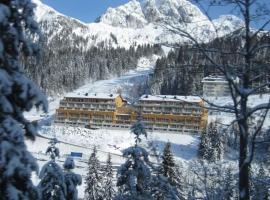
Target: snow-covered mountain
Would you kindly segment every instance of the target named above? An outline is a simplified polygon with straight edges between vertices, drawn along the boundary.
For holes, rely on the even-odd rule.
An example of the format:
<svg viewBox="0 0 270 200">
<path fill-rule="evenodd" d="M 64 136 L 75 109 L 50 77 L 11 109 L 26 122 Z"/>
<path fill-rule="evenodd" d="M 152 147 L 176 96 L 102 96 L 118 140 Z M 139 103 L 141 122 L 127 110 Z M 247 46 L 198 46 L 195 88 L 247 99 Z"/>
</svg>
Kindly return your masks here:
<svg viewBox="0 0 270 200">
<path fill-rule="evenodd" d="M 133 45 L 144 44 L 179 43 L 187 41 L 188 40 L 177 34 L 170 33 L 165 26 L 169 25 L 175 27 L 188 31 L 194 37 L 200 41 L 206 42 L 215 38 L 223 36 L 239 28 L 243 23 L 240 19 L 234 16 L 221 16 L 221 18 L 211 22 L 200 10 L 200 9 L 188 1 L 184 0 L 133 0 L 121 6 L 114 8 L 108 8 L 106 12 L 97 19 L 95 23 L 86 24 L 70 17 L 63 15 L 55 10 L 44 4 L 39 0 L 32 0 L 37 4 L 36 13 L 37 20 L 41 25 L 43 31 L 48 38 L 48 41 L 54 37 L 58 37 L 68 39 L 69 37 L 71 43 L 78 38 L 83 38 L 84 44 L 73 44 L 87 48 L 93 45 L 98 45 L 102 43 L 114 47 L 118 46 L 127 48 Z M 218 31 L 218 36 L 215 31 L 215 25 Z"/>
</svg>

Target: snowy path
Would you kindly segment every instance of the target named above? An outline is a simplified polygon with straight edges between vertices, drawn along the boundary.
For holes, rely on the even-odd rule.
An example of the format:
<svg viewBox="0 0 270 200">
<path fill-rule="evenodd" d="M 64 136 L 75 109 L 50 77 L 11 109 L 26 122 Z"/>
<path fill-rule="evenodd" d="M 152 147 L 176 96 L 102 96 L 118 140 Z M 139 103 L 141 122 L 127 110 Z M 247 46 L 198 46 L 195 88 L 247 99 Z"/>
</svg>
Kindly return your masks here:
<svg viewBox="0 0 270 200">
<path fill-rule="evenodd" d="M 135 99 L 139 97 L 138 93 L 141 85 L 147 81 L 149 74 L 153 73 L 154 66 L 156 61 L 159 57 L 154 55 L 153 57 L 149 58 L 142 57 L 139 61 L 135 70 L 131 70 L 119 77 L 112 78 L 107 80 L 101 80 L 93 82 L 87 83 L 81 87 L 77 89 L 72 92 L 61 95 L 64 96 L 74 94 L 79 94 L 83 95 L 86 93 L 104 93 L 108 94 L 121 92 L 122 96 L 128 100 L 132 101 L 135 97 Z M 59 102 L 62 97 L 55 98 L 55 97 L 48 98 L 49 102 L 49 109 L 48 114 L 45 115 L 43 112 L 39 111 L 33 110 L 25 114 L 28 119 L 31 120 L 49 120 L 55 113 L 55 111 L 59 106 Z"/>
</svg>

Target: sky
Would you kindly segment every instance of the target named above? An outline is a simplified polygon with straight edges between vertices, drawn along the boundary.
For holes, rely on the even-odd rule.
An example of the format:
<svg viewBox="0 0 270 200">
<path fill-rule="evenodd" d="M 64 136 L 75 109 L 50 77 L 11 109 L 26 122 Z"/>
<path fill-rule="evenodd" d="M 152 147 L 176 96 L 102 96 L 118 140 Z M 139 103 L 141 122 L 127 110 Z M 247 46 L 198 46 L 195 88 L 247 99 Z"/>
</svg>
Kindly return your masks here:
<svg viewBox="0 0 270 200">
<path fill-rule="evenodd" d="M 43 0 L 41 1 L 52 7 L 59 12 L 72 17 L 80 20 L 86 23 L 92 22 L 106 11 L 108 7 L 116 7 L 120 5 L 122 5 L 128 2 L 130 0 Z"/>
<path fill-rule="evenodd" d="M 110 7 L 116 7 L 122 5 L 126 3 L 131 0 L 42 0 L 44 3 L 52 7 L 58 11 L 64 14 L 80 20 L 86 23 L 93 22 L 101 15 Z M 210 11 L 212 12 L 210 13 L 212 18 L 217 18 L 219 15 L 228 13 L 230 10 L 227 8 L 216 8 Z"/>
<path fill-rule="evenodd" d="M 126 3 L 131 0 L 42 0 L 44 3 L 52 7 L 59 12 L 72 17 L 78 19 L 83 22 L 88 23 L 93 22 L 101 15 L 110 7 L 116 7 L 122 5 Z M 212 19 L 218 18 L 221 15 L 226 14 L 230 14 L 233 9 L 230 7 L 219 6 L 221 7 L 213 7 L 209 10 L 209 14 Z M 263 2 L 270 6 L 269 0 L 260 0 L 260 2 Z M 258 21 L 258 24 L 253 24 L 253 27 L 259 26 L 260 24 Z"/>
</svg>

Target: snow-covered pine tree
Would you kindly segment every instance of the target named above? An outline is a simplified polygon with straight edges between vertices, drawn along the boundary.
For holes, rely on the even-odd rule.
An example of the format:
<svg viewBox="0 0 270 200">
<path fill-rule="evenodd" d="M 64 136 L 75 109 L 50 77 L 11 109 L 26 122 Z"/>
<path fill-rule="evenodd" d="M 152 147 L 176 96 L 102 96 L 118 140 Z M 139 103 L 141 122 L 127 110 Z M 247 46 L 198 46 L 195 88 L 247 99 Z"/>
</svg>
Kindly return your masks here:
<svg viewBox="0 0 270 200">
<path fill-rule="evenodd" d="M 24 75 L 20 57 L 37 56 L 38 49 L 36 44 L 39 32 L 37 24 L 33 19 L 33 11 L 34 5 L 30 0 L 18 1 L 10 0 L 0 1 L 0 198 L 8 200 L 11 199 L 39 199 L 37 189 L 33 184 L 31 180 L 31 175 L 33 171 L 38 171 L 38 167 L 35 160 L 27 150 L 24 141 L 24 137 L 34 140 L 37 130 L 37 126 L 33 123 L 25 119 L 23 112 L 31 110 L 34 107 L 42 107 L 43 111 L 47 111 L 47 102 L 45 97 L 36 86 L 36 85 Z M 31 38 L 36 37 L 35 41 Z"/>
<path fill-rule="evenodd" d="M 270 198 L 270 194 L 269 183 L 267 183 L 267 176 L 264 168 L 262 163 L 260 163 L 259 169 L 258 173 L 256 177 L 254 177 L 253 182 L 253 189 L 252 187 L 253 192 L 251 193 L 252 199 L 253 200 L 269 200 Z M 269 176 L 268 177 L 269 179 Z"/>
<path fill-rule="evenodd" d="M 137 144 L 141 142 L 141 138 L 139 137 L 144 136 L 147 138 L 147 133 L 145 129 L 143 122 L 142 124 L 142 120 L 141 116 L 139 116 L 137 121 L 131 126 L 131 131 L 135 136 L 135 146 L 139 145 Z"/>
<path fill-rule="evenodd" d="M 178 194 L 176 188 L 169 183 L 168 178 L 163 176 L 163 175 L 158 173 L 157 175 L 153 176 L 152 175 L 151 190 L 151 197 L 152 195 L 153 199 L 162 200 L 177 200 L 181 199 Z"/>
<path fill-rule="evenodd" d="M 75 163 L 72 157 L 67 157 L 63 166 L 65 171 L 64 172 L 64 177 L 67 191 L 66 200 L 77 200 L 78 198 L 78 192 L 76 187 L 82 183 L 82 178 L 80 175 L 76 174 L 73 172 L 72 171 L 75 167 Z"/>
<path fill-rule="evenodd" d="M 95 146 L 89 159 L 88 164 L 88 168 L 87 175 L 85 179 L 86 188 L 85 189 L 85 199 L 88 200 L 102 200 L 103 198 L 102 178 L 101 172 L 101 168 L 100 163 L 97 157 L 97 150 Z"/>
<path fill-rule="evenodd" d="M 150 200 L 152 199 L 150 191 L 151 177 L 151 171 L 149 165 L 148 152 L 143 148 L 137 145 L 141 142 L 141 136 L 147 136 L 147 133 L 140 119 L 131 127 L 131 131 L 135 136 L 135 145 L 124 150 L 123 155 L 127 160 L 119 169 L 118 172 L 117 182 L 117 186 L 120 187 L 119 192 L 117 199 L 143 200 L 144 199 Z"/>
<path fill-rule="evenodd" d="M 177 178 L 175 173 L 176 165 L 174 160 L 173 155 L 171 151 L 171 143 L 169 142 L 167 142 L 164 148 L 162 158 L 162 166 L 161 171 L 162 169 L 162 174 L 166 177 L 167 177 L 171 185 L 175 186 L 177 182 Z"/>
<path fill-rule="evenodd" d="M 51 139 L 49 142 L 50 146 L 47 148 L 46 153 L 47 154 L 49 154 L 51 159 L 51 160 L 55 161 L 55 158 L 58 157 L 58 158 L 60 157 L 60 153 L 59 150 L 55 145 L 60 142 L 55 138 Z"/>
<path fill-rule="evenodd" d="M 225 200 L 231 200 L 236 199 L 236 194 L 235 187 L 236 189 L 236 184 L 234 180 L 235 178 L 233 176 L 232 169 L 233 168 L 229 166 L 226 170 L 225 174 L 223 190 L 224 191 L 223 198 Z"/>
<path fill-rule="evenodd" d="M 202 131 L 201 136 L 201 138 L 198 150 L 198 154 L 199 158 L 206 160 L 210 162 L 214 162 L 221 159 L 223 152 L 223 147 L 220 135 L 219 134 L 217 124 L 216 122 L 211 122 L 208 126 L 206 130 Z"/>
<path fill-rule="evenodd" d="M 200 142 L 198 150 L 198 157 L 202 159 L 207 160 L 209 156 L 209 149 L 208 149 L 210 144 L 209 139 L 207 132 L 207 131 L 208 130 L 204 129 L 201 134 L 200 138 Z"/>
<path fill-rule="evenodd" d="M 218 130 L 217 122 L 216 121 L 212 123 L 210 123 L 209 132 L 211 148 L 211 156 L 210 161 L 214 162 L 221 159 L 223 154 L 223 145 L 221 136 Z"/>
<path fill-rule="evenodd" d="M 111 159 L 111 155 L 109 153 L 108 156 L 107 160 L 106 165 L 103 169 L 103 185 L 102 183 L 103 191 L 103 199 L 106 200 L 113 200 L 115 196 L 116 192 L 115 189 L 115 185 L 113 179 L 114 176 L 113 171 Z"/>
<path fill-rule="evenodd" d="M 50 141 L 50 145 L 47 149 L 46 154 L 50 154 L 51 161 L 47 162 L 42 168 L 39 177 L 41 180 L 38 186 L 39 190 L 41 194 L 41 199 L 44 200 L 49 200 L 47 199 L 54 200 L 66 200 L 66 195 L 67 193 L 65 181 L 64 174 L 60 166 L 55 162 L 55 158 L 59 156 L 59 152 L 58 148 L 54 145 L 57 143 L 57 139 L 52 139 L 52 141 Z"/>
</svg>

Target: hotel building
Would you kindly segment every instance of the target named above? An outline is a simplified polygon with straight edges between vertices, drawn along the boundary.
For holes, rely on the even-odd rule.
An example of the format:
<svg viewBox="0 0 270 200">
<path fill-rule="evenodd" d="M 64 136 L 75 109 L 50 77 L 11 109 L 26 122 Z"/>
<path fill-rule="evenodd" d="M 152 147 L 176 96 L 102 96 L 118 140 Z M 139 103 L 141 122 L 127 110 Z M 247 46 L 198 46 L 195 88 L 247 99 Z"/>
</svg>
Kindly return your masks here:
<svg viewBox="0 0 270 200">
<path fill-rule="evenodd" d="M 93 128 L 100 128 L 104 127 L 117 128 L 129 128 L 136 120 L 139 114 L 141 116 L 147 130 L 151 130 L 166 131 L 186 133 L 198 133 L 206 126 L 207 120 L 207 111 L 203 108 L 204 102 L 199 97 L 187 96 L 186 97 L 182 96 L 158 95 L 154 96 L 150 95 L 143 95 L 136 104 L 133 106 L 128 105 L 126 101 L 118 94 L 87 94 L 83 95 L 72 95 L 64 97 L 60 102 L 60 105 L 56 112 L 56 116 L 55 123 L 60 124 Z"/>
</svg>

